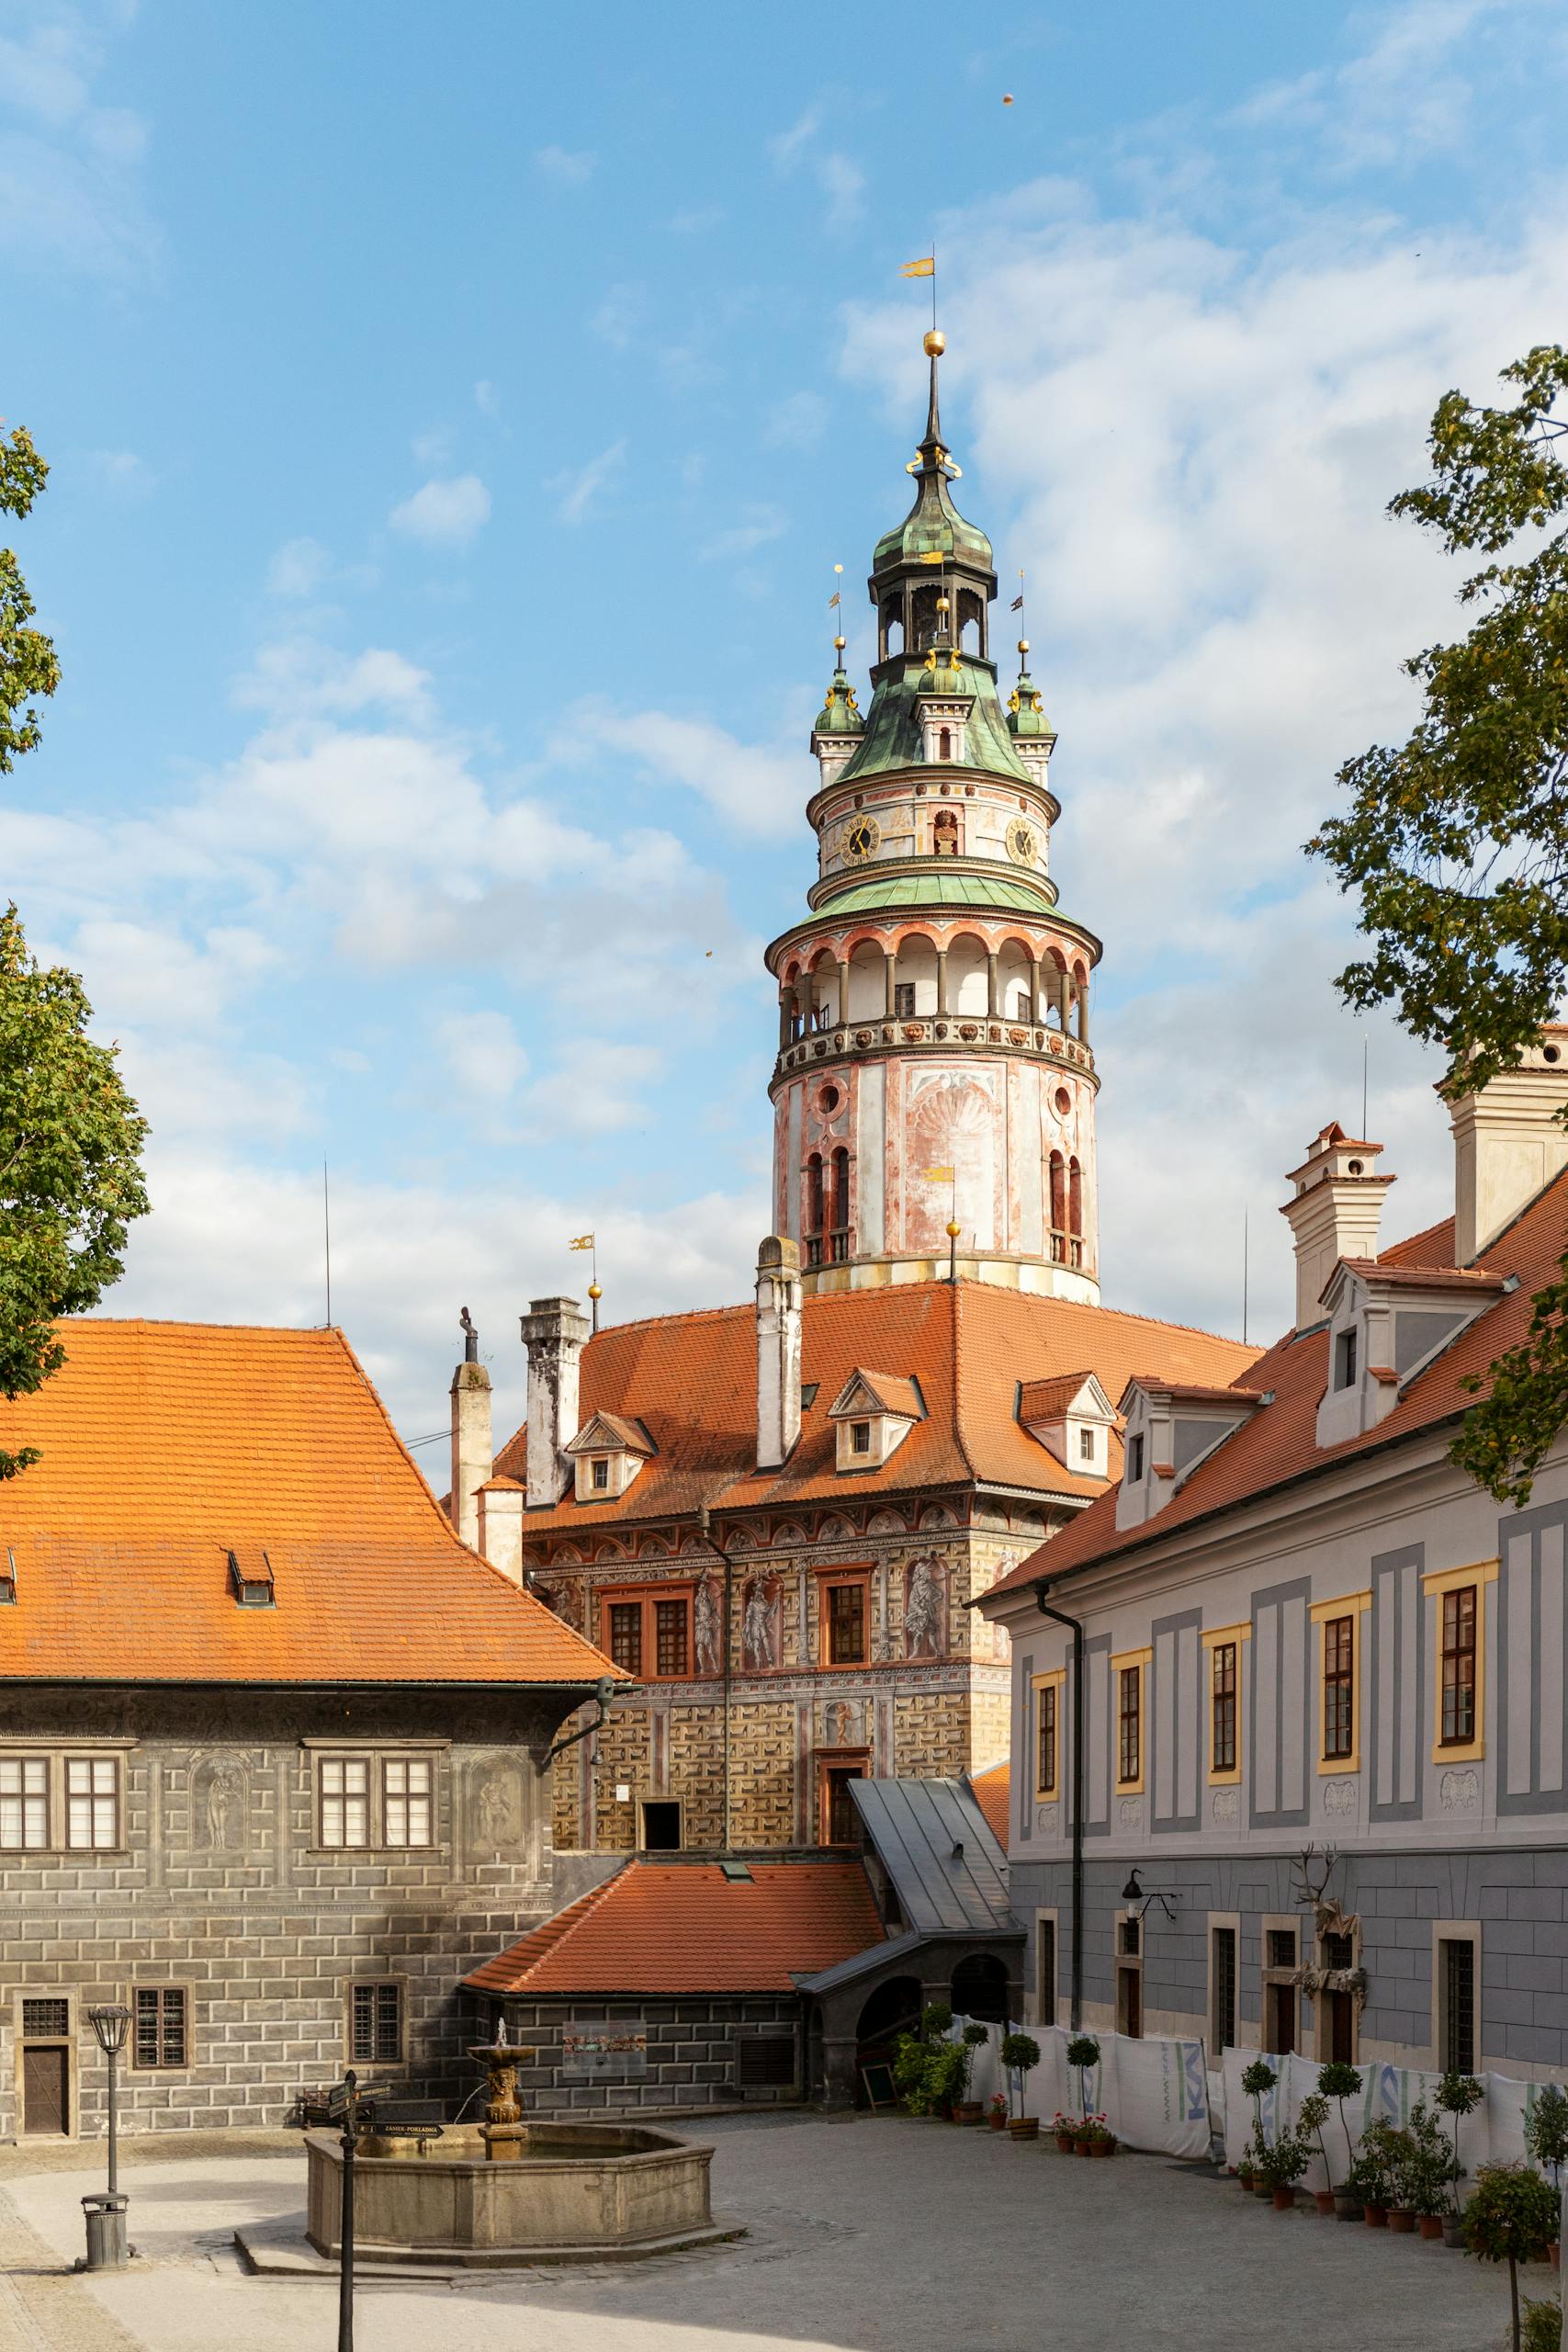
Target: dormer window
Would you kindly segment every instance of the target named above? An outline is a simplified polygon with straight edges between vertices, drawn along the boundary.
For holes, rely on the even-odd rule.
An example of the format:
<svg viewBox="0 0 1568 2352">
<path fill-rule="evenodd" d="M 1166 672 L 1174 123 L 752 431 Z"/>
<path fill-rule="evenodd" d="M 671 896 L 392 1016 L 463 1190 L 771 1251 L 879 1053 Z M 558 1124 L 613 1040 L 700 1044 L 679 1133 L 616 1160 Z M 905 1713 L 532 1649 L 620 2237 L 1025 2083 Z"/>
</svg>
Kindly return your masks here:
<svg viewBox="0 0 1568 2352">
<path fill-rule="evenodd" d="M 574 1464 L 575 1498 L 578 1502 L 605 1502 L 624 1495 L 656 1448 L 643 1423 L 606 1412 L 597 1412 L 564 1449 Z"/>
<path fill-rule="evenodd" d="M 1120 1406 L 1127 1423 L 1123 1476 L 1116 1503 L 1116 1525 L 1120 1530 L 1141 1524 L 1159 1513 L 1218 1448 L 1229 1442 L 1259 1408 L 1272 1402 L 1272 1393 L 1236 1386 L 1221 1387 L 1134 1377 L 1122 1394 Z"/>
<path fill-rule="evenodd" d="M 1137 1484 L 1144 1478 L 1145 1441 L 1145 1434 L 1140 1431 L 1133 1434 L 1128 1441 L 1126 1468 L 1126 1478 L 1129 1483 Z"/>
<path fill-rule="evenodd" d="M 1461 1331 L 1492 1306 L 1506 1285 L 1503 1274 L 1478 1268 L 1411 1267 L 1368 1258 L 1341 1257 L 1323 1287 L 1319 1302 L 1328 1330 L 1315 1434 L 1319 1447 L 1335 1446 L 1368 1432 L 1384 1420 L 1413 1384 Z"/>
<path fill-rule="evenodd" d="M 1336 1388 L 1346 1389 L 1354 1385 L 1358 1376 L 1359 1329 L 1353 1325 L 1348 1329 L 1338 1333 L 1336 1340 Z"/>
<path fill-rule="evenodd" d="M 828 1419 L 836 1428 L 837 1471 L 863 1473 L 880 1468 L 919 1420 L 925 1418 L 925 1406 L 918 1383 L 908 1377 L 858 1370 L 852 1374 L 829 1408 Z"/>
<path fill-rule="evenodd" d="M 1078 1452 L 1080 1461 L 1092 1465 L 1097 1452 L 1095 1432 L 1090 1427 L 1080 1427 L 1078 1433 Z"/>
<path fill-rule="evenodd" d="M 1024 1430 L 1056 1458 L 1063 1468 L 1084 1479 L 1105 1480 L 1111 1476 L 1110 1440 L 1117 1419 L 1114 1409 L 1095 1374 L 1085 1371 L 1021 1382 L 1018 1393 L 1017 1417 Z"/>
<path fill-rule="evenodd" d="M 274 1577 L 269 1558 L 265 1551 L 252 1544 L 226 1552 L 231 1589 L 239 1606 L 254 1608 L 271 1608 L 276 1602 Z"/>
</svg>

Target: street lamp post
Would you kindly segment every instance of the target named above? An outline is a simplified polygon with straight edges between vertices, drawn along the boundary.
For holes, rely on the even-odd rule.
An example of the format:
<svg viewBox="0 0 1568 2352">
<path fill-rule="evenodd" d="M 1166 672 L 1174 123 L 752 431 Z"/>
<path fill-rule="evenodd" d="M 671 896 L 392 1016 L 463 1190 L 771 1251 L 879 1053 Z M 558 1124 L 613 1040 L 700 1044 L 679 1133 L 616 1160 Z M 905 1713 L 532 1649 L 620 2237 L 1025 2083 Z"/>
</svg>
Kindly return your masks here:
<svg viewBox="0 0 1568 2352">
<path fill-rule="evenodd" d="M 86 2221 L 87 2248 L 86 2266 L 89 2269 L 124 2267 L 128 2254 L 125 2215 L 128 2199 L 118 2191 L 117 2059 L 125 2047 L 130 2020 L 130 2009 L 118 2003 L 91 2007 L 86 2013 L 96 2040 L 107 2061 L 107 2193 L 85 2197 L 82 2199 Z"/>
</svg>

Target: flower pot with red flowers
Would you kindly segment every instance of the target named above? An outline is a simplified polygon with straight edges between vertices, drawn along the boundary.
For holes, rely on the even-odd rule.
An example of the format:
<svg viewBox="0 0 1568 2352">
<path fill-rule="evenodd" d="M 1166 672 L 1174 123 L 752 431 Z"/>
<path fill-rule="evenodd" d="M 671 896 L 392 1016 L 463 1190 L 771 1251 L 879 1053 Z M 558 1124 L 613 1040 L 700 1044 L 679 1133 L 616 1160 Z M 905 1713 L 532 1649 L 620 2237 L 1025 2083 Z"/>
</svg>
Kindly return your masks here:
<svg viewBox="0 0 1568 2352">
<path fill-rule="evenodd" d="M 1055 2115 L 1052 2130 L 1058 2152 L 1067 2154 L 1073 2154 L 1078 2127 L 1078 2118 L 1059 2111 Z"/>
<path fill-rule="evenodd" d="M 1005 2130 L 1008 2122 L 1008 2107 L 1005 2096 L 999 2092 L 992 2095 L 987 2106 L 987 2120 L 990 2129 L 997 2133 Z"/>
<path fill-rule="evenodd" d="M 1115 2137 L 1109 2129 L 1105 2117 L 1101 2114 L 1085 2118 L 1079 2127 L 1079 2152 L 1086 2152 L 1091 2158 L 1107 2158 L 1115 2154 L 1117 2144 Z"/>
</svg>

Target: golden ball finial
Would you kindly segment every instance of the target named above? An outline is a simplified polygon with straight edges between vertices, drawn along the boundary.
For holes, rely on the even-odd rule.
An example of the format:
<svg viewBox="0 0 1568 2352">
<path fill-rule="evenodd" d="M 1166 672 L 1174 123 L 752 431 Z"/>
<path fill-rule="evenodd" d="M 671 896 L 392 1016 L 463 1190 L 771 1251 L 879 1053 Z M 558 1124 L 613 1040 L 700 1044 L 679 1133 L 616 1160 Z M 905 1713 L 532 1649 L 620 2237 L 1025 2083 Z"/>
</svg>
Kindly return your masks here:
<svg viewBox="0 0 1568 2352">
<path fill-rule="evenodd" d="M 936 611 L 944 613 L 950 609 L 949 601 L 945 596 L 939 596 L 936 603 Z"/>
<path fill-rule="evenodd" d="M 1021 654 L 1027 654 L 1031 649 L 1029 640 L 1021 637 L 1018 641 L 1017 649 Z"/>
<path fill-rule="evenodd" d="M 927 356 L 933 357 L 940 356 L 945 350 L 946 345 L 944 334 L 939 330 L 933 329 L 926 334 L 923 339 L 923 349 Z"/>
<path fill-rule="evenodd" d="M 841 652 L 846 648 L 847 640 L 843 636 L 836 636 L 833 641 L 836 650 Z"/>
<path fill-rule="evenodd" d="M 603 1295 L 602 1287 L 595 1282 L 590 1284 L 588 1294 L 591 1299 L 596 1301 Z"/>
<path fill-rule="evenodd" d="M 945 1229 L 950 1238 L 956 1240 L 960 1234 L 962 1229 L 959 1224 L 955 1221 L 950 1221 Z"/>
</svg>

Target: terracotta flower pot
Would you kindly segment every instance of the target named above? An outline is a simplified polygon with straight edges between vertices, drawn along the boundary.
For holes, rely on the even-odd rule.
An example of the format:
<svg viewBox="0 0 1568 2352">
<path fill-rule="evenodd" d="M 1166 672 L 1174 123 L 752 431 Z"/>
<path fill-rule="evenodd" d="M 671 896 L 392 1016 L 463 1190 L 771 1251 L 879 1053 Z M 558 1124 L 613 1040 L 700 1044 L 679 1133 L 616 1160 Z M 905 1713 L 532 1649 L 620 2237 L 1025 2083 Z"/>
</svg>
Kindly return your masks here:
<svg viewBox="0 0 1568 2352">
<path fill-rule="evenodd" d="M 1419 2235 L 1424 2240 L 1435 2242 L 1441 2239 L 1443 2233 L 1443 2222 L 1441 2214 L 1421 2214 L 1418 2218 Z"/>
<path fill-rule="evenodd" d="M 1016 2117 L 1010 2120 L 1008 2128 L 1012 2138 L 1020 2141 L 1037 2139 L 1039 2129 L 1039 2117 Z"/>
<path fill-rule="evenodd" d="M 1078 2140 L 1074 2143 L 1077 2155 L 1082 2158 L 1089 2158 L 1092 2154 L 1092 2143 L 1087 2140 Z"/>
<path fill-rule="evenodd" d="M 1075 2143 L 1072 2133 L 1057 2132 L 1055 2136 L 1056 2147 L 1061 2154 L 1071 2155 L 1075 2150 Z"/>
<path fill-rule="evenodd" d="M 1255 2178 L 1253 2185 L 1253 2192 L 1256 2197 L 1267 2200 L 1271 2199 L 1272 2190 L 1269 2184 L 1262 2178 Z"/>
<path fill-rule="evenodd" d="M 1336 2199 L 1333 2191 L 1325 2189 L 1321 2189 L 1314 2192 L 1316 2212 L 1320 2218 L 1332 2218 L 1336 2209 Z"/>
<path fill-rule="evenodd" d="M 1272 2203 L 1276 2211 L 1292 2211 L 1296 2203 L 1296 2193 L 1293 2186 L 1284 2185 L 1276 2187 L 1272 2189 Z"/>
<path fill-rule="evenodd" d="M 1371 2202 L 1365 2202 L 1363 2210 L 1363 2220 L 1368 2228 L 1385 2228 L 1389 2222 L 1389 2210 L 1384 2206 Z"/>
<path fill-rule="evenodd" d="M 1387 2226 L 1393 2233 L 1413 2233 L 1416 2217 L 1412 2210 L 1392 2208 L 1388 2211 Z"/>
<path fill-rule="evenodd" d="M 1364 2218 L 1362 2201 L 1348 2192 L 1342 2189 L 1333 2192 L 1333 2206 L 1337 2220 L 1345 2222 L 1359 2222 Z"/>
<path fill-rule="evenodd" d="M 989 2126 L 992 2131 L 998 2133 L 1006 2130 L 1009 2120 L 1005 2112 L 991 2111 L 989 2115 Z"/>
<path fill-rule="evenodd" d="M 1097 2158 L 1111 2158 L 1116 2154 L 1117 2144 L 1115 2139 L 1106 2139 L 1091 2143 L 1091 2154 Z"/>
<path fill-rule="evenodd" d="M 1249 2196 L 1253 2194 L 1255 2183 L 1251 2173 L 1244 2174 L 1237 2173 L 1236 2177 L 1243 2193 Z"/>
</svg>

